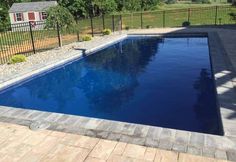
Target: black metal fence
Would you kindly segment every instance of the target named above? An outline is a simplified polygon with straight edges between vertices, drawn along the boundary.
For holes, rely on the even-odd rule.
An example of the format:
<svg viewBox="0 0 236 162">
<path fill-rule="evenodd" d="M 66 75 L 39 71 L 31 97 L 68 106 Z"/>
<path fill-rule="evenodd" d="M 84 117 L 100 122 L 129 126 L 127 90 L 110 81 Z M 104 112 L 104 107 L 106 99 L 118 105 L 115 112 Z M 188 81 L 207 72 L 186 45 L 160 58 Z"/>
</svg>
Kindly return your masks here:
<svg viewBox="0 0 236 162">
<path fill-rule="evenodd" d="M 76 21 L 77 23 L 74 29 L 59 29 L 58 27 L 54 28 L 45 28 L 45 22 L 42 21 L 34 22 L 21 23 L 9 26 L 7 32 L 0 32 L 0 64 L 8 62 L 12 55 L 19 54 L 24 54 L 28 56 L 37 52 L 61 46 L 72 42 L 79 41 L 82 36 L 86 34 L 90 34 L 93 36 L 96 34 L 101 34 L 102 29 L 108 28 L 113 31 L 133 29 L 153 28 L 162 27 L 175 27 L 182 26 L 183 22 L 188 21 L 192 25 L 216 25 L 231 24 L 236 23 L 230 18 L 229 13 L 236 12 L 236 8 L 231 6 L 215 6 L 211 7 L 182 9 L 158 11 L 142 12 L 128 13 L 108 15 L 102 15 L 97 17 L 93 17 L 85 19 L 80 19 Z"/>
</svg>

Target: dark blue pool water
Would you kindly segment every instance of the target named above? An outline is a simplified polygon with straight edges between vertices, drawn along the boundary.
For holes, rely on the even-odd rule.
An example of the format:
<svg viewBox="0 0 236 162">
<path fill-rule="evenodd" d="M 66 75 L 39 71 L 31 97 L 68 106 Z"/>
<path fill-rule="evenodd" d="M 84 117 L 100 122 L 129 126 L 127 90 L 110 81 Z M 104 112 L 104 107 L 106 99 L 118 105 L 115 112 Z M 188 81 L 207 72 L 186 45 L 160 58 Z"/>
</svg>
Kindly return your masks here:
<svg viewBox="0 0 236 162">
<path fill-rule="evenodd" d="M 216 99 L 209 55 L 207 38 L 203 37 L 195 38 L 165 38 L 161 39 L 156 37 L 144 37 L 142 38 L 130 38 L 78 61 L 74 62 L 59 69 L 34 79 L 17 87 L 8 90 L 0 94 L 0 105 L 54 112 L 70 114 L 114 120 L 135 123 L 157 126 L 214 134 L 220 134 L 221 130 L 219 117 L 217 112 Z"/>
</svg>

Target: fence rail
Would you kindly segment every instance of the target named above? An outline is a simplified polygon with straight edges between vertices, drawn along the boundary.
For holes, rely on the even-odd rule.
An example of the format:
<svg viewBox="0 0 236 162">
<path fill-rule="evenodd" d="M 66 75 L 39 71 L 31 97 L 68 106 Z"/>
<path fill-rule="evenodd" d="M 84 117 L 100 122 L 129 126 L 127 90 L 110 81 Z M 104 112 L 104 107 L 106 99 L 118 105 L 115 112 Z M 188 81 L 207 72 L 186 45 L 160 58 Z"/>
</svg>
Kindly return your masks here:
<svg viewBox="0 0 236 162">
<path fill-rule="evenodd" d="M 0 32 L 0 64 L 8 62 L 12 55 L 19 54 L 24 54 L 28 56 L 37 52 L 61 46 L 72 42 L 79 41 L 80 37 L 85 34 L 90 34 L 93 36 L 96 34 L 100 34 L 103 29 L 108 28 L 113 31 L 117 31 L 121 27 L 122 30 L 135 29 L 147 28 L 166 27 L 177 27 L 182 26 L 183 22 L 188 21 L 192 25 L 213 25 L 234 24 L 235 22 L 230 18 L 229 13 L 236 12 L 236 8 L 231 6 L 212 6 L 214 7 L 191 8 L 170 10 L 156 11 L 142 12 L 128 13 L 109 15 L 103 15 L 96 17 L 92 17 L 84 19 L 78 19 L 74 30 L 68 29 L 51 28 L 47 29 L 44 21 L 21 23 L 12 25 L 6 28 L 10 30 L 4 32 Z"/>
</svg>

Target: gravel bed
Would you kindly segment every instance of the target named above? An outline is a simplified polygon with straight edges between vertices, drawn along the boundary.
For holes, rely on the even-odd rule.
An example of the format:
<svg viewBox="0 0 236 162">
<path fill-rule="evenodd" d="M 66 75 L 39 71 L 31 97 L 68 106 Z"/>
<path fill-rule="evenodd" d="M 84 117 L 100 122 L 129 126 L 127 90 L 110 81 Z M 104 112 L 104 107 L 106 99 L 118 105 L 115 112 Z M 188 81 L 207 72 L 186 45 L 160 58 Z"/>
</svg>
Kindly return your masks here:
<svg viewBox="0 0 236 162">
<path fill-rule="evenodd" d="M 108 41 L 116 37 L 121 36 L 118 34 L 112 34 L 114 35 L 106 36 L 94 37 L 92 41 L 84 42 L 75 42 L 61 47 L 46 51 L 37 53 L 27 57 L 27 61 L 25 62 L 13 64 L 4 64 L 0 65 L 0 83 L 3 82 L 7 81 L 14 78 L 15 77 L 20 76 L 31 71 L 35 70 L 58 61 L 62 60 L 81 53 L 81 50 L 77 50 L 77 48 L 84 49 L 88 50 L 89 49 L 93 48 L 100 45 L 100 44 Z"/>
</svg>

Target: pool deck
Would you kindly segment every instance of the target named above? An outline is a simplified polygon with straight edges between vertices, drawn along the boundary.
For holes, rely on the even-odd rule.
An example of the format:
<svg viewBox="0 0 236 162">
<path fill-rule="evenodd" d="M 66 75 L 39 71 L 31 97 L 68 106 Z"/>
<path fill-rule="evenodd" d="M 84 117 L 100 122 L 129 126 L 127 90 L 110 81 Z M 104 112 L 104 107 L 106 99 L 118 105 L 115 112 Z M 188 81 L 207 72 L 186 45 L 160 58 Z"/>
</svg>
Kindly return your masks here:
<svg viewBox="0 0 236 162">
<path fill-rule="evenodd" d="M 85 136 L 61 132 L 57 132 L 48 130 L 43 130 L 35 132 L 27 128 L 28 127 L 5 123 L 0 123 L 0 129 L 1 133 L 0 140 L 0 162 L 11 162 L 15 161 L 26 162 L 60 162 L 64 161 L 69 162 L 83 162 L 81 161 L 90 162 L 159 162 L 227 162 L 224 160 L 218 160 L 213 158 L 209 158 L 187 154 L 164 150 L 121 142 L 107 140 Z"/>
<path fill-rule="evenodd" d="M 117 33 L 113 35 L 97 38 L 90 42 L 73 43 L 73 46 L 76 47 L 88 49 L 88 54 L 101 48 L 125 38 L 127 34 L 157 34 L 164 35 L 168 33 L 174 35 L 176 34 L 207 33 L 209 38 L 210 53 L 211 57 L 213 72 L 215 76 L 215 81 L 220 112 L 224 132 L 224 136 L 219 136 L 173 129 L 120 122 L 91 118 L 69 115 L 16 108 L 6 107 L 0 106 L 0 122 L 11 123 L 27 126 L 41 124 L 45 126 L 49 130 L 58 131 L 82 135 L 133 144 L 156 148 L 198 155 L 220 159 L 236 161 L 236 90 L 235 92 L 236 80 L 235 74 L 236 68 L 236 30 L 216 28 L 166 28 L 164 29 L 132 30 L 123 32 L 122 34 Z M 82 51 L 71 48 L 67 48 L 63 57 L 58 58 L 36 63 L 27 65 L 27 63 L 10 65 L 13 70 L 5 70 L 9 73 L 0 73 L 0 89 L 8 86 L 25 78 L 30 77 L 59 66 L 65 63 L 82 57 Z M 10 67 L 5 66 L 0 66 L 0 70 Z M 57 49 L 52 52 L 57 52 Z"/>
</svg>

